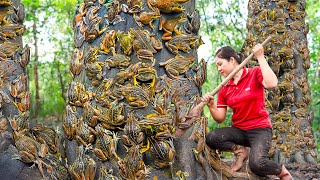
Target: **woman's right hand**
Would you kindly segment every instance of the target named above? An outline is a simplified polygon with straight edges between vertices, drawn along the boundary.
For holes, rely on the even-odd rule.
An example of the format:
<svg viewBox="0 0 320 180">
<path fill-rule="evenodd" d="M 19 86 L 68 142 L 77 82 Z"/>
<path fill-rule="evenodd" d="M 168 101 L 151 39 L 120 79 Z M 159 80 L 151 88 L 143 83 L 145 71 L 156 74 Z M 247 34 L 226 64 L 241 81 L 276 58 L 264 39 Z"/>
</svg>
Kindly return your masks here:
<svg viewBox="0 0 320 180">
<path fill-rule="evenodd" d="M 213 97 L 210 93 L 206 93 L 201 99 L 201 101 L 205 103 L 206 105 L 210 107 L 214 105 L 214 95 Z"/>
</svg>

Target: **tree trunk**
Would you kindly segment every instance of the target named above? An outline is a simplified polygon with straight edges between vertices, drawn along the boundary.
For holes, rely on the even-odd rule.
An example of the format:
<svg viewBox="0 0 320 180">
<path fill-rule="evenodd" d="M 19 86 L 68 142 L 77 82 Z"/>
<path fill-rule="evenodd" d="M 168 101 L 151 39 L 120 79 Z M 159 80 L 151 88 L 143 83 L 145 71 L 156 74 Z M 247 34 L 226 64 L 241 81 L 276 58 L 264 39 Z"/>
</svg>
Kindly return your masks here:
<svg viewBox="0 0 320 180">
<path fill-rule="evenodd" d="M 90 175 L 101 178 L 106 176 L 105 169 L 109 170 L 109 178 L 113 176 L 125 179 L 217 179 L 229 177 L 252 177 L 246 173 L 238 173 L 230 172 L 228 167 L 221 164 L 216 152 L 209 150 L 205 145 L 205 135 L 207 131 L 207 120 L 204 116 L 180 138 L 174 138 L 173 133 L 177 128 L 181 128 L 187 113 L 195 105 L 206 76 L 206 65 L 204 61 L 197 63 L 197 49 L 203 42 L 198 34 L 200 23 L 200 18 L 194 9 L 196 1 L 190 1 L 178 6 L 169 2 L 164 7 L 161 1 L 147 5 L 147 1 L 135 2 L 115 1 L 106 6 L 101 5 L 102 1 L 96 2 L 86 1 L 77 9 L 73 23 L 75 46 L 70 65 L 70 72 L 73 78 L 68 91 L 68 102 L 65 113 L 63 125 L 65 134 L 67 138 L 66 145 L 68 162 L 72 167 L 85 160 L 97 165 Z M 77 171 L 80 176 L 85 176 L 86 172 Z M 71 168 L 71 176 L 77 176 L 72 173 L 76 171 Z M 105 144 L 106 139 L 112 143 Z M 159 25 L 166 20 L 163 26 Z M 87 155 L 86 159 L 83 154 Z"/>
<path fill-rule="evenodd" d="M 14 146 L 16 140 L 12 135 L 12 128 L 21 130 L 29 128 L 29 122 L 28 117 L 29 115 L 30 101 L 26 78 L 26 65 L 28 64 L 30 57 L 30 50 L 28 46 L 23 47 L 22 36 L 25 31 L 23 24 L 24 18 L 24 10 L 23 6 L 20 2 L 20 0 L 11 0 L 9 5 L 5 1 L 1 1 L 0 10 L 1 14 L 7 13 L 5 18 L 1 19 L 0 26 L 1 31 L 0 46 L 0 54 L 5 54 L 5 56 L 1 56 L 0 67 L 0 143 L 0 175 L 1 179 L 22 179 L 42 179 L 39 171 L 35 169 L 31 169 L 29 164 L 23 163 L 22 161 L 15 159 L 15 155 L 18 155 L 20 150 Z M 6 31 L 11 27 L 17 27 L 17 30 Z M 13 124 L 11 128 L 11 123 Z"/>
<path fill-rule="evenodd" d="M 310 98 L 310 88 L 307 79 L 307 71 L 310 66 L 309 50 L 307 46 L 307 34 L 309 29 L 308 25 L 305 21 L 306 14 L 305 9 L 306 4 L 305 0 L 301 1 L 292 0 L 290 1 L 256 1 L 250 0 L 248 4 L 249 16 L 247 22 L 248 35 L 242 50 L 247 56 L 255 43 L 261 43 L 268 35 L 273 35 L 272 43 L 269 43 L 265 49 L 265 53 L 269 64 L 277 76 L 279 81 L 278 85 L 274 90 L 268 91 L 266 101 L 267 107 L 270 113 L 273 126 L 273 145 L 270 154 L 275 160 L 281 163 L 289 163 L 293 162 L 304 163 L 316 163 L 315 140 L 313 136 L 311 124 L 313 117 L 313 112 L 309 112 Z M 258 61 L 252 61 L 250 66 L 255 66 Z"/>
<path fill-rule="evenodd" d="M 40 110 L 41 106 L 39 88 L 39 83 L 38 66 L 38 57 L 39 59 L 38 50 L 38 45 L 37 28 L 37 22 L 36 18 L 34 18 L 33 21 L 33 28 L 32 30 L 34 42 L 34 57 L 33 68 L 34 74 L 35 90 L 35 94 L 34 111 L 33 116 L 32 116 L 34 119 L 38 117 Z M 38 17 L 37 16 L 36 12 L 34 9 L 33 11 L 33 17 Z"/>
</svg>

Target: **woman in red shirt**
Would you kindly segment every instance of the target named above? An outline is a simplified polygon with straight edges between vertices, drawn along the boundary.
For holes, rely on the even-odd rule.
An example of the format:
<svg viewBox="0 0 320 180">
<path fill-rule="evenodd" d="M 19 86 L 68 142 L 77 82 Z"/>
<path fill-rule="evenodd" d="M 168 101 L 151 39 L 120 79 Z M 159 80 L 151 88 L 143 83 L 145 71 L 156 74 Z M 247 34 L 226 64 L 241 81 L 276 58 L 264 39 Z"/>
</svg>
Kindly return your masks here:
<svg viewBox="0 0 320 180">
<path fill-rule="evenodd" d="M 233 123 L 232 127 L 220 128 L 216 129 L 208 134 L 206 140 L 207 145 L 211 148 L 223 151 L 233 151 L 237 158 L 231 168 L 234 171 L 239 170 L 243 165 L 249 154 L 249 166 L 252 171 L 259 176 L 272 175 L 277 175 L 282 179 L 293 179 L 284 165 L 278 164 L 268 158 L 268 152 L 270 148 L 272 139 L 272 128 L 268 113 L 265 107 L 265 99 L 264 88 L 270 89 L 276 87 L 278 82 L 277 77 L 269 66 L 264 56 L 264 48 L 259 44 L 253 48 L 253 53 L 259 63 L 259 67 L 247 68 L 243 68 L 219 91 L 217 104 L 214 103 L 214 97 L 208 93 L 203 96 L 202 101 L 206 103 L 214 120 L 219 123 L 225 120 L 228 105 L 233 110 L 232 119 Z M 226 77 L 241 63 L 243 59 L 242 55 L 228 46 L 226 46 L 219 49 L 215 55 L 215 64 L 217 65 L 219 73 Z M 250 147 L 250 155 L 248 151 L 246 147 Z"/>
</svg>

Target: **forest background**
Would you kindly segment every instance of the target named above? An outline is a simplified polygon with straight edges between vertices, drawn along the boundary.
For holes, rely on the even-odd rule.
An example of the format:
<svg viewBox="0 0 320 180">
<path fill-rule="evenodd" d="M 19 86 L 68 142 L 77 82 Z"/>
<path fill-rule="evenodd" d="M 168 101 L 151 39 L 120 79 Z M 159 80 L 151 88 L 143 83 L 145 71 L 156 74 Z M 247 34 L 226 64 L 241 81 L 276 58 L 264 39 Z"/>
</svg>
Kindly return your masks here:
<svg viewBox="0 0 320 180">
<path fill-rule="evenodd" d="M 71 25 L 77 5 L 81 3 L 77 0 L 22 0 L 26 10 L 26 19 L 24 23 L 26 25 L 27 31 L 24 36 L 23 42 L 31 47 L 31 61 L 27 67 L 28 85 L 31 95 L 31 122 L 36 123 L 42 123 L 52 127 L 61 132 L 62 115 L 65 108 L 67 90 L 71 81 L 71 77 L 69 73 L 71 55 L 73 48 L 73 32 Z M 202 93 L 210 92 L 221 82 L 222 78 L 218 73 L 215 65 L 213 62 L 213 57 L 216 49 L 224 45 L 229 45 L 237 50 L 240 50 L 246 37 L 246 32 L 247 6 L 248 0 L 231 0 L 227 1 L 219 0 L 196 0 L 196 7 L 199 11 L 201 16 L 201 27 L 200 34 L 205 43 L 198 50 L 198 59 L 204 58 L 208 63 L 206 83 L 202 87 Z M 310 55 L 311 66 L 308 72 L 308 80 L 310 84 L 312 101 L 311 108 L 315 115 L 312 125 L 317 147 L 318 159 L 320 155 L 320 63 L 320 1 L 316 0 L 307 0 L 307 15 L 306 20 L 309 24 L 310 30 L 307 36 Z M 209 118 L 209 128 L 213 129 L 217 127 L 229 126 L 231 124 L 230 113 L 227 120 L 222 124 L 218 124 L 213 121 L 207 109 L 204 110 L 205 116 Z"/>
</svg>

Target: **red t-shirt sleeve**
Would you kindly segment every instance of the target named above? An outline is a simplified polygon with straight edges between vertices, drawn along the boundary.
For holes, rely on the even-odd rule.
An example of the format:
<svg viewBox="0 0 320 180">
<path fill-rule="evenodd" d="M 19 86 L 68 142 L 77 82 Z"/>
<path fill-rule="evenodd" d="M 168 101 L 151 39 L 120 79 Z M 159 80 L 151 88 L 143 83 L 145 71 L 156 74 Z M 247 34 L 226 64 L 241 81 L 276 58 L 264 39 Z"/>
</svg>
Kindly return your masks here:
<svg viewBox="0 0 320 180">
<path fill-rule="evenodd" d="M 227 103 L 225 97 L 225 92 L 226 92 L 224 87 L 222 88 L 221 89 L 218 94 L 217 107 L 218 108 L 225 108 L 227 107 Z"/>
<path fill-rule="evenodd" d="M 259 82 L 262 86 L 263 84 L 262 83 L 263 79 L 262 72 L 260 67 L 257 66 L 253 68 L 255 71 L 254 70 L 255 74 L 255 75 L 257 78 L 258 84 Z"/>
</svg>

